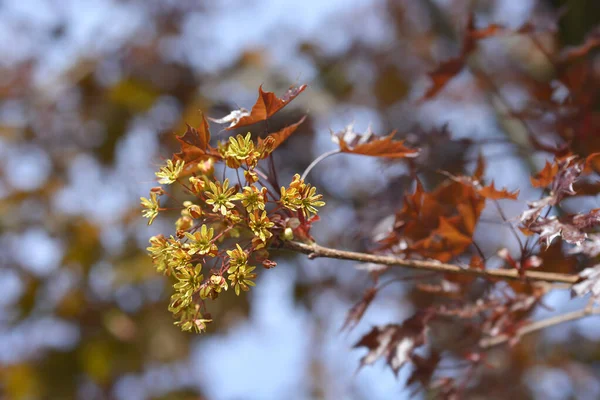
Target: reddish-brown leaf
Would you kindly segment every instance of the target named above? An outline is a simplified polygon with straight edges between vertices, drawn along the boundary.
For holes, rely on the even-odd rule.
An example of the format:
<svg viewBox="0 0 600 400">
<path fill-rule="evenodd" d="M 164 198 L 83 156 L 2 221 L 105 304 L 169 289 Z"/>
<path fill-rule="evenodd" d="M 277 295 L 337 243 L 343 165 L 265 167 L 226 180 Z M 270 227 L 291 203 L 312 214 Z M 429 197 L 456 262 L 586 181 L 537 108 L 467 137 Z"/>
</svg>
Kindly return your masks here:
<svg viewBox="0 0 600 400">
<path fill-rule="evenodd" d="M 546 161 L 545 167 L 537 174 L 533 177 L 530 178 L 531 182 L 534 187 L 545 187 L 549 185 L 554 179 L 558 171 L 558 163 L 550 163 Z"/>
<path fill-rule="evenodd" d="M 298 87 L 291 87 L 280 99 L 272 92 L 266 92 L 262 90 L 262 84 L 259 88 L 259 94 L 256 102 L 252 108 L 250 115 L 243 116 L 235 123 L 233 123 L 225 129 L 229 130 L 263 121 L 269 118 L 288 104 L 302 92 L 306 89 L 307 85 L 302 85 Z"/>
<path fill-rule="evenodd" d="M 440 353 L 435 349 L 426 357 L 424 357 L 414 354 L 412 358 L 414 368 L 406 383 L 407 387 L 408 386 L 418 383 L 424 388 L 428 388 L 435 372 L 441 359 Z"/>
<path fill-rule="evenodd" d="M 209 145 L 211 135 L 207 121 L 203 114 L 202 119 L 202 125 L 198 128 L 194 128 L 188 125 L 185 133 L 181 136 L 177 136 L 176 139 L 180 142 L 181 148 L 181 152 L 175 154 L 175 158 L 188 162 L 196 161 L 200 160 L 208 155 L 218 157 L 218 153 L 213 150 Z"/>
<path fill-rule="evenodd" d="M 277 132 L 268 135 L 274 139 L 273 150 L 280 146 L 285 140 L 290 137 L 305 120 L 307 116 L 303 116 L 299 121 L 282 129 Z M 260 146 L 263 141 L 260 137 L 258 145 Z"/>
<path fill-rule="evenodd" d="M 377 287 L 371 287 L 366 290 L 364 294 L 362 299 L 357 303 L 349 310 L 344 323 L 341 329 L 342 330 L 346 329 L 350 330 L 354 328 L 360 321 L 366 310 L 371 303 L 374 299 L 378 291 Z"/>
<path fill-rule="evenodd" d="M 579 275 L 582 281 L 572 286 L 572 295 L 581 297 L 591 292 L 592 297 L 596 299 L 600 298 L 600 264 L 598 264 L 593 267 L 587 268 L 580 272 Z"/>
<path fill-rule="evenodd" d="M 592 165 L 595 158 L 600 155 L 600 152 L 596 152 L 587 156 L 585 161 L 584 168 L 584 173 L 589 173 L 593 172 L 593 170 Z"/>
<path fill-rule="evenodd" d="M 385 357 L 388 365 L 393 371 L 397 375 L 401 367 L 413 357 L 415 348 L 422 346 L 425 342 L 425 328 L 430 316 L 428 313 L 417 313 L 400 324 L 389 324 L 381 327 L 377 326 L 364 336 L 360 340 L 354 347 L 367 347 L 368 353 L 361 358 L 360 366 L 368 365 L 372 364 L 380 358 Z"/>
<path fill-rule="evenodd" d="M 436 259 L 443 262 L 446 262 L 463 253 L 472 242 L 472 236 L 465 234 L 452 223 L 448 218 L 440 217 L 438 228 L 431 232 L 430 236 L 414 244 L 411 248 L 417 251 L 423 256 Z M 453 220 L 461 221 L 456 218 Z"/>
<path fill-rule="evenodd" d="M 476 168 L 473 175 L 473 180 L 477 181 L 481 181 L 483 177 L 485 169 L 485 161 L 482 154 L 480 153 L 479 153 L 477 161 Z"/>
<path fill-rule="evenodd" d="M 426 91 L 421 100 L 426 100 L 430 99 L 439 93 L 451 79 L 455 77 L 464 67 L 465 58 L 462 54 L 461 56 L 446 61 L 442 63 L 433 71 L 428 74 L 434 84 Z"/>
<path fill-rule="evenodd" d="M 339 135 L 339 140 L 340 150 L 345 153 L 358 154 L 372 156 L 391 158 L 413 158 L 418 156 L 420 151 L 419 149 L 411 149 L 405 146 L 404 145 L 404 141 L 396 141 L 392 140 L 396 132 L 395 130 L 390 134 L 383 137 L 375 137 L 371 140 L 365 143 L 359 144 L 353 147 L 349 147 L 343 137 Z"/>
<path fill-rule="evenodd" d="M 494 181 L 492 181 L 491 185 L 484 187 L 477 191 L 480 195 L 488 199 L 496 199 L 494 200 L 506 199 L 517 200 L 519 193 L 519 189 L 511 193 L 505 187 L 501 190 L 497 190 L 494 185 Z"/>
<path fill-rule="evenodd" d="M 485 204 L 485 198 L 479 195 L 470 181 L 454 180 L 448 180 L 432 192 L 425 192 L 418 181 L 415 194 L 406 196 L 403 208 L 397 213 L 393 231 L 386 240 L 381 241 L 385 248 L 392 249 L 394 244 L 403 243 L 402 253 L 408 256 L 412 252 L 417 253 L 423 257 L 432 258 L 445 262 L 465 251 L 472 242 L 473 233 Z"/>
<path fill-rule="evenodd" d="M 433 71 L 428 74 L 432 80 L 433 84 L 422 97 L 421 100 L 426 100 L 431 98 L 440 92 L 452 78 L 453 78 L 463 69 L 466 59 L 476 47 L 477 41 L 488 38 L 503 33 L 526 33 L 530 31 L 531 27 L 527 24 L 515 31 L 498 24 L 492 24 L 484 28 L 476 29 L 475 26 L 474 15 L 471 13 L 467 22 L 466 29 L 463 38 L 462 49 L 460 55 L 442 63 Z"/>
</svg>

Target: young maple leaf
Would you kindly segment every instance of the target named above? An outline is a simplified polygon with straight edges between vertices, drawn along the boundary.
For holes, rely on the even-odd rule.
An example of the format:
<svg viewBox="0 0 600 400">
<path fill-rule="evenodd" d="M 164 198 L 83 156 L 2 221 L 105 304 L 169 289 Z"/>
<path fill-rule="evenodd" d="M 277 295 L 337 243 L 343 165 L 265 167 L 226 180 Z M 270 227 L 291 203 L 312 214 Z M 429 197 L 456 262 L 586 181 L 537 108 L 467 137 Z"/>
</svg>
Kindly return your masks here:
<svg viewBox="0 0 600 400">
<path fill-rule="evenodd" d="M 519 190 L 515 190 L 515 191 L 511 193 L 505 187 L 501 190 L 497 190 L 494 185 L 494 180 L 489 186 L 482 187 L 484 188 L 478 190 L 478 194 L 488 199 L 496 199 L 494 200 L 506 199 L 517 200 L 519 194 Z"/>
<path fill-rule="evenodd" d="M 368 353 L 360 359 L 360 367 L 372 364 L 380 358 L 385 357 L 387 364 L 393 371 L 397 375 L 400 369 L 406 362 L 410 360 L 415 349 L 425 344 L 425 327 L 430 317 L 428 313 L 417 313 L 400 324 L 390 324 L 383 326 L 375 326 L 369 333 L 364 336 L 355 344 L 354 348 L 361 347 L 367 347 Z"/>
<path fill-rule="evenodd" d="M 226 116 L 220 119 L 212 119 L 213 122 L 222 123 L 230 122 L 230 125 L 225 129 L 229 130 L 263 121 L 269 118 L 288 104 L 302 92 L 306 89 L 307 85 L 302 85 L 298 87 L 291 87 L 280 99 L 272 92 L 268 92 L 262 91 L 262 85 L 258 88 L 259 94 L 257 100 L 249 114 L 246 109 L 235 110 Z"/>
<path fill-rule="evenodd" d="M 459 74 L 464 67 L 469 56 L 475 49 L 478 41 L 492 37 L 502 33 L 526 33 L 532 28 L 527 24 L 523 25 L 519 30 L 515 31 L 498 24 L 492 24 L 480 29 L 475 28 L 474 14 L 470 13 L 469 17 L 463 38 L 462 48 L 461 52 L 458 56 L 441 63 L 437 68 L 428 74 L 433 83 L 432 85 L 422 97 L 420 101 L 430 99 L 440 92 L 452 78 Z"/>
<path fill-rule="evenodd" d="M 342 330 L 346 329 L 351 330 L 359 323 L 366 310 L 371 303 L 374 299 L 379 289 L 372 287 L 365 291 L 362 299 L 357 303 L 349 310 L 345 321 L 341 329 Z"/>
<path fill-rule="evenodd" d="M 548 248 L 552 242 L 557 237 L 561 237 L 568 243 L 579 245 L 583 243 L 587 236 L 586 233 L 582 232 L 577 226 L 559 221 L 555 216 L 538 220 L 537 220 L 530 224 L 527 228 L 529 231 L 540 234 L 539 241 Z"/>
<path fill-rule="evenodd" d="M 574 248 L 570 249 L 569 254 L 584 254 L 590 257 L 595 257 L 600 255 L 600 234 L 588 234 L 587 239 L 583 242 L 579 244 Z"/>
<path fill-rule="evenodd" d="M 412 360 L 414 368 L 406 383 L 406 386 L 410 386 L 418 382 L 423 388 L 428 388 L 439 363 L 441 360 L 441 355 L 437 350 L 432 350 L 428 357 L 422 357 L 416 354 L 413 355 Z M 411 394 L 412 395 L 416 394 L 416 390 Z"/>
<path fill-rule="evenodd" d="M 209 143 L 211 136 L 207 120 L 203 114 L 202 119 L 202 125 L 198 128 L 194 128 L 188 125 L 185 133 L 181 136 L 176 136 L 176 139 L 180 142 L 181 148 L 181 152 L 175 154 L 175 159 L 182 160 L 186 162 L 196 162 L 208 156 L 219 158 L 221 158 L 219 154 L 210 147 Z"/>
<path fill-rule="evenodd" d="M 260 147 L 262 143 L 270 137 L 274 140 L 271 146 L 271 151 L 275 150 L 278 147 L 294 133 L 297 129 L 305 120 L 307 116 L 303 116 L 299 121 L 284 128 L 278 131 L 267 136 L 268 137 L 264 140 L 260 138 L 258 140 L 258 146 Z"/>
<path fill-rule="evenodd" d="M 584 171 L 586 165 L 589 161 L 590 157 L 595 157 L 591 155 L 585 160 L 581 160 L 576 156 L 572 155 L 555 159 L 553 164 L 546 163 L 544 168 L 538 175 L 530 180 L 534 186 L 545 187 L 550 186 L 550 195 L 543 198 L 537 201 L 528 203 L 529 209 L 523 212 L 520 217 L 520 220 L 526 227 L 532 224 L 539 216 L 544 208 L 558 204 L 561 200 L 567 196 L 571 196 L 576 194 L 573 188 L 573 185 Z"/>
<path fill-rule="evenodd" d="M 438 228 L 432 231 L 428 237 L 414 244 L 411 249 L 417 251 L 422 255 L 429 258 L 434 258 L 443 262 L 447 262 L 453 258 L 463 253 L 472 243 L 472 236 L 464 233 L 452 223 L 450 219 L 444 217 L 440 217 Z"/>
<path fill-rule="evenodd" d="M 545 167 L 540 172 L 533 177 L 530 177 L 531 182 L 533 187 L 545 187 L 551 184 L 558 172 L 558 163 L 550 163 L 546 160 Z"/>
<path fill-rule="evenodd" d="M 392 140 L 397 131 L 392 131 L 389 135 L 382 137 L 374 135 L 370 128 L 362 136 L 353 131 L 353 124 L 347 126 L 345 130 L 337 133 L 332 133 L 332 140 L 339 144 L 341 152 L 346 153 L 389 158 L 412 158 L 417 157 L 420 153 L 420 149 L 411 149 L 405 146 L 403 141 L 396 141 Z"/>
<path fill-rule="evenodd" d="M 593 267 L 587 268 L 580 272 L 579 275 L 582 281 L 572 286 L 572 295 L 581 297 L 591 292 L 592 297 L 596 299 L 600 298 L 600 264 L 598 264 Z"/>
</svg>

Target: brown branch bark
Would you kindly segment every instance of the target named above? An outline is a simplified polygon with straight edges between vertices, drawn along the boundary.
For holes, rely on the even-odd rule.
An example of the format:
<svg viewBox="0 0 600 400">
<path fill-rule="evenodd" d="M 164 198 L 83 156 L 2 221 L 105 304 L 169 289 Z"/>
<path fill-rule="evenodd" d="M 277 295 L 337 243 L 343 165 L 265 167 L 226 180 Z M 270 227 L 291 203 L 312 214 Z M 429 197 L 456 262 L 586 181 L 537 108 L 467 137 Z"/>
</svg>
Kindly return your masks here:
<svg viewBox="0 0 600 400">
<path fill-rule="evenodd" d="M 454 273 L 465 274 L 495 279 L 514 280 L 522 280 L 518 270 L 501 269 L 487 270 L 481 270 L 471 269 L 456 265 L 443 263 L 435 261 L 413 260 L 402 259 L 392 256 L 377 255 L 334 249 L 321 246 L 315 243 L 309 244 L 293 241 L 287 241 L 282 245 L 289 249 L 306 254 L 311 258 L 322 257 L 366 262 L 398 267 L 402 267 L 425 271 L 432 271 L 444 273 Z M 579 281 L 579 276 L 566 274 L 537 271 L 525 271 L 525 277 L 530 280 L 538 281 L 573 284 Z"/>
<path fill-rule="evenodd" d="M 519 338 L 523 336 L 549 327 L 593 315 L 600 315 L 600 308 L 595 309 L 586 307 L 586 308 L 580 310 L 551 317 L 530 323 L 518 330 L 515 336 L 501 335 L 482 339 L 479 343 L 479 346 L 485 349 L 502 344 L 510 340 L 514 337 Z"/>
</svg>

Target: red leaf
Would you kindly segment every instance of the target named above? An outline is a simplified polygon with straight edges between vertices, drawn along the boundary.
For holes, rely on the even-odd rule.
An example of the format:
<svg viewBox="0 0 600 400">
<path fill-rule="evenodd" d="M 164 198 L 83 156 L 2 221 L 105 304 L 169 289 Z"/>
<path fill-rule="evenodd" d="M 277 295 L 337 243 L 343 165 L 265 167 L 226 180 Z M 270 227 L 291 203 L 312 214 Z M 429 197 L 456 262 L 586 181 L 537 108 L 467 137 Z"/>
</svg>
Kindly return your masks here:
<svg viewBox="0 0 600 400">
<path fill-rule="evenodd" d="M 429 319 L 429 315 L 424 313 L 417 313 L 410 318 L 404 321 L 401 325 L 395 324 L 389 324 L 381 327 L 375 326 L 369 333 L 362 337 L 354 347 L 367 347 L 368 353 L 361 359 L 360 366 L 368 365 L 372 364 L 380 358 L 385 357 L 388 364 L 393 371 L 397 375 L 401 367 L 412 358 L 415 348 L 422 346 L 425 342 L 425 326 Z"/>
<path fill-rule="evenodd" d="M 306 89 L 307 85 L 302 85 L 299 87 L 291 87 L 280 99 L 272 92 L 264 92 L 261 85 L 259 88 L 259 94 L 257 100 L 250 113 L 250 115 L 243 115 L 246 113 L 242 113 L 242 116 L 236 122 L 232 119 L 232 124 L 226 128 L 228 130 L 256 123 L 267 119 L 283 108 L 303 91 Z M 230 120 L 224 121 L 229 122 Z"/>
<path fill-rule="evenodd" d="M 591 292 L 593 298 L 597 299 L 600 298 L 600 264 L 593 267 L 584 269 L 579 275 L 582 279 L 582 281 L 572 286 L 572 295 L 581 297 Z"/>
<path fill-rule="evenodd" d="M 271 134 L 267 137 L 271 137 L 274 139 L 273 150 L 280 146 L 285 140 L 293 134 L 296 130 L 305 120 L 307 116 L 303 116 L 299 121 L 282 129 L 277 132 Z M 259 147 L 263 143 L 263 139 L 259 138 L 258 143 Z"/>
<path fill-rule="evenodd" d="M 465 60 L 464 54 L 459 57 L 448 60 L 439 65 L 436 69 L 428 74 L 433 82 L 433 84 L 422 97 L 421 100 L 426 100 L 433 97 L 441 91 L 450 80 L 454 77 L 463 69 Z"/>
<path fill-rule="evenodd" d="M 342 330 L 346 329 L 350 330 L 354 328 L 360 321 L 366 310 L 371 303 L 374 299 L 377 293 L 378 289 L 373 286 L 365 291 L 363 298 L 350 309 L 346 317 L 346 319 L 341 329 Z"/>
<path fill-rule="evenodd" d="M 485 169 L 485 161 L 481 153 L 479 153 L 477 161 L 476 168 L 473 175 L 473 180 L 477 181 L 481 181 L 483 177 Z"/>
<path fill-rule="evenodd" d="M 392 133 L 384 137 L 376 137 L 373 139 L 364 143 L 358 144 L 351 148 L 346 142 L 343 136 L 338 135 L 339 140 L 340 150 L 345 153 L 358 154 L 372 156 L 392 158 L 409 158 L 418 157 L 420 150 L 418 149 L 410 149 L 403 145 L 404 141 L 393 141 L 392 139 L 396 132 L 395 130 Z"/>
<path fill-rule="evenodd" d="M 180 159 L 186 162 L 198 161 L 208 155 L 212 156 L 219 157 L 218 153 L 213 150 L 209 145 L 211 135 L 207 121 L 203 114 L 202 119 L 202 125 L 197 129 L 187 125 L 187 131 L 181 136 L 176 136 L 176 139 L 181 143 L 181 152 L 175 154 L 175 158 Z"/>
<path fill-rule="evenodd" d="M 469 246 L 472 242 L 472 236 L 464 233 L 452 224 L 449 219 L 443 217 L 439 217 L 439 224 L 438 228 L 431 232 L 430 236 L 414 244 L 411 249 L 417 251 L 423 256 L 436 259 L 443 262 L 447 262 L 453 258 L 463 253 Z"/>
<path fill-rule="evenodd" d="M 593 159 L 600 155 L 600 152 L 596 152 L 587 156 L 585 160 L 584 168 L 584 172 L 587 173 L 588 173 L 592 172 L 592 163 Z"/>
<path fill-rule="evenodd" d="M 479 190 L 478 193 L 485 198 L 498 200 L 501 199 L 506 199 L 517 200 L 519 193 L 519 189 L 511 193 L 506 189 L 498 190 L 494 186 L 494 181 L 492 181 L 491 185 L 485 187 Z"/>
<path fill-rule="evenodd" d="M 531 182 L 534 187 L 545 187 L 549 185 L 554 179 L 558 171 L 558 165 L 555 163 L 552 164 L 546 161 L 545 168 L 533 177 L 530 178 Z"/>
</svg>

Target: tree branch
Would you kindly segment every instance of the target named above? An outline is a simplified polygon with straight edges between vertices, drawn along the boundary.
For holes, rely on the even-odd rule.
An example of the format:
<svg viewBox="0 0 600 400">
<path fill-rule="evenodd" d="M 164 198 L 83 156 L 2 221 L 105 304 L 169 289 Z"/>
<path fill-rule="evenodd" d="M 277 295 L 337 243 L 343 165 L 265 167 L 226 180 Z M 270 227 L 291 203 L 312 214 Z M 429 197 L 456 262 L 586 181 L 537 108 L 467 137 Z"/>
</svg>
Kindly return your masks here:
<svg viewBox="0 0 600 400">
<path fill-rule="evenodd" d="M 503 269 L 485 270 L 471 269 L 456 265 L 443 263 L 435 261 L 415 260 L 407 260 L 392 256 L 377 255 L 334 249 L 321 246 L 315 243 L 309 244 L 293 241 L 287 241 L 282 245 L 289 249 L 309 255 L 310 259 L 322 257 L 358 261 L 428 271 L 432 271 L 444 273 L 458 273 L 496 279 L 513 280 L 521 280 L 522 278 L 517 270 L 511 269 Z M 536 271 L 525 271 L 525 277 L 530 280 L 535 281 L 553 282 L 573 284 L 579 281 L 580 277 L 576 275 Z"/>
<path fill-rule="evenodd" d="M 522 327 L 514 336 L 502 335 L 486 338 L 480 340 L 479 346 L 485 349 L 504 343 L 514 338 L 519 338 L 523 336 L 549 327 L 593 315 L 600 315 L 600 308 L 592 308 L 586 307 L 584 309 L 551 317 L 537 321 L 531 323 Z"/>
</svg>

